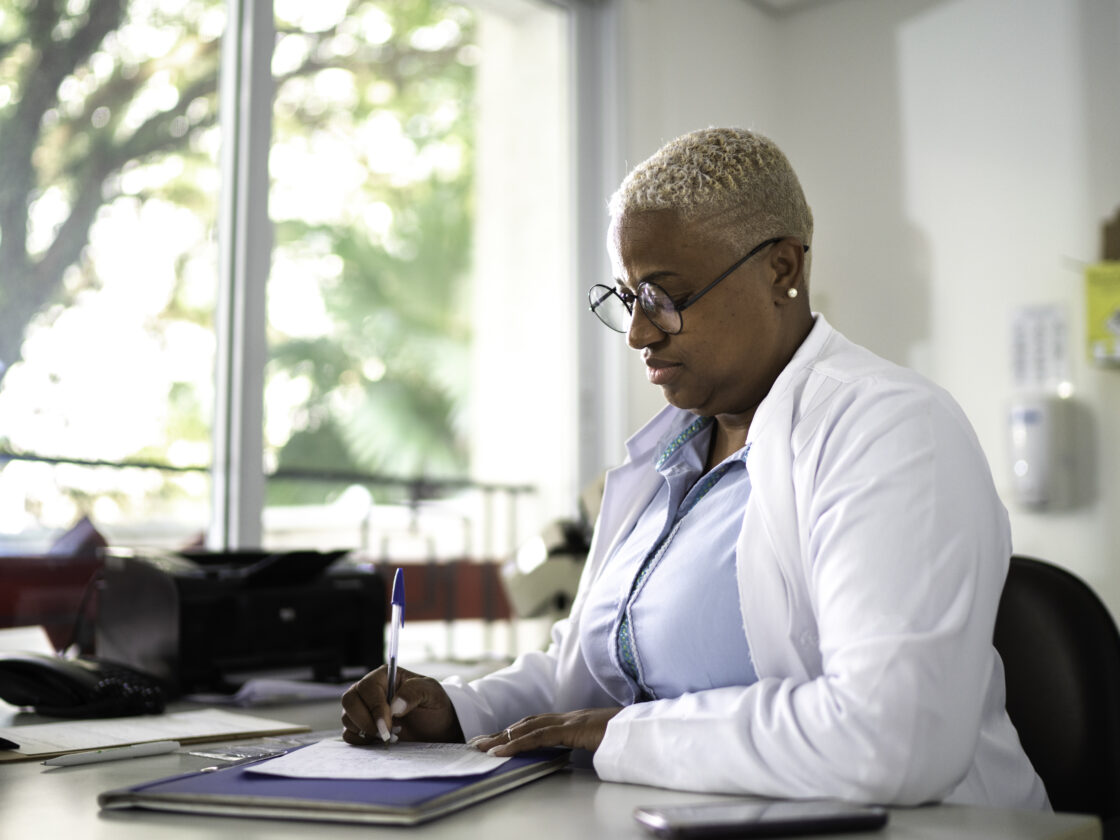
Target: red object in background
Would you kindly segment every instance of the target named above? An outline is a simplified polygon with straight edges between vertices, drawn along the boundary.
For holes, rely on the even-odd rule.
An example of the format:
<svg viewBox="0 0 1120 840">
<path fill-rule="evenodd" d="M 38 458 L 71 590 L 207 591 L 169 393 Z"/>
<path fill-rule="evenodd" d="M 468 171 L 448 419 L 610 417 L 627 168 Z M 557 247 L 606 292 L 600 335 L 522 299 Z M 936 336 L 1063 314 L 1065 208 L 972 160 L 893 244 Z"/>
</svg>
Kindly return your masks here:
<svg viewBox="0 0 1120 840">
<path fill-rule="evenodd" d="M 62 649 L 75 642 L 80 644 L 82 653 L 92 654 L 93 624 L 96 606 L 96 577 L 101 571 L 103 559 L 95 556 L 52 555 L 0 556 L 0 627 L 10 627 L 42 625 L 56 650 Z M 83 622 L 78 622 L 79 610 L 83 615 Z M 74 639 L 76 630 L 80 638 Z"/>
<path fill-rule="evenodd" d="M 403 571 L 406 598 L 405 621 L 507 620 L 513 615 L 500 576 L 500 567 L 496 563 L 461 560 L 456 561 L 419 563 L 411 562 L 392 563 L 385 561 L 376 562 L 376 567 L 390 588 L 398 565 Z"/>
</svg>

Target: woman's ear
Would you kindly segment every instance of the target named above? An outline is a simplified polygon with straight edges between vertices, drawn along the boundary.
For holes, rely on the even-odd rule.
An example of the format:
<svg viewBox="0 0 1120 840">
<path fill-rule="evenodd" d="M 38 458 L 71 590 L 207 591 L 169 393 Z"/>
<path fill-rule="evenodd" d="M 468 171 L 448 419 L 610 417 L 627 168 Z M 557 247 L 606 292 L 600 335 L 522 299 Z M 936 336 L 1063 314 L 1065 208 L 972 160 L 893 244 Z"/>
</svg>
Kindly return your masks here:
<svg viewBox="0 0 1120 840">
<path fill-rule="evenodd" d="M 784 237 L 774 245 L 769 254 L 768 265 L 772 273 L 772 289 L 776 303 L 786 303 L 804 294 L 803 272 L 805 256 L 805 248 L 797 237 Z"/>
</svg>

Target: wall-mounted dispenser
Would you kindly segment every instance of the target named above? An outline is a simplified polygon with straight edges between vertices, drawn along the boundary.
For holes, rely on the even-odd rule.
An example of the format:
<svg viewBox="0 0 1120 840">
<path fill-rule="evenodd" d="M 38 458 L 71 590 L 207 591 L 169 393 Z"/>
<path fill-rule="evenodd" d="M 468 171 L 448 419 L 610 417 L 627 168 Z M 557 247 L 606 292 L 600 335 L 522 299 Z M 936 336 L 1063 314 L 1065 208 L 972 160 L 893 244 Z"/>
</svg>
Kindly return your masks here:
<svg viewBox="0 0 1120 840">
<path fill-rule="evenodd" d="M 1023 506 L 1038 509 L 1051 509 L 1065 507 L 1070 503 L 1072 462 L 1069 401 L 1054 395 L 1019 395 L 1012 399 L 1008 412 L 1008 426 L 1013 493 L 1016 501 Z"/>
<path fill-rule="evenodd" d="M 1075 407 L 1071 398 L 1073 390 L 1070 374 L 1070 333 L 1065 308 L 1059 305 L 1040 304 L 1015 308 L 1012 314 L 1012 373 L 1014 390 L 1007 409 L 1007 432 L 1012 500 L 1020 506 L 1039 511 L 1066 508 L 1074 505 L 1073 444 Z"/>
</svg>

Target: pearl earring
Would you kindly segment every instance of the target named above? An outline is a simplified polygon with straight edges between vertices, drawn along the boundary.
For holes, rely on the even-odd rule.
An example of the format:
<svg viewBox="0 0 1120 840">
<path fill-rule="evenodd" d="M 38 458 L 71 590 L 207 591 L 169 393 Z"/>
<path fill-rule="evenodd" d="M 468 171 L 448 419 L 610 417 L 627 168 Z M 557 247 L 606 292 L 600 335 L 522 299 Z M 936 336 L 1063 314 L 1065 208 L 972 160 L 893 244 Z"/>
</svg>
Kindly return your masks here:
<svg viewBox="0 0 1120 840">
<path fill-rule="evenodd" d="M 787 296 L 792 299 L 798 297 L 798 290 L 795 288 L 789 288 L 787 291 Z"/>
</svg>

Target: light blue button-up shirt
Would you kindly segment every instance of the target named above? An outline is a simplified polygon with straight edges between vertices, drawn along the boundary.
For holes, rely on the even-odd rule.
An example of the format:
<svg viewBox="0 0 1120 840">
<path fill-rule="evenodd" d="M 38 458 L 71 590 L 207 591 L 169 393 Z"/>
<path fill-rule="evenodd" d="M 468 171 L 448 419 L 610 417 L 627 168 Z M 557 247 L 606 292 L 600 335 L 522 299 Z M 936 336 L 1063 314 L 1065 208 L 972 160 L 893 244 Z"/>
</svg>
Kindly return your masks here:
<svg viewBox="0 0 1120 840">
<path fill-rule="evenodd" d="M 757 681 L 743 629 L 736 574 L 735 547 L 751 485 L 745 462 L 750 447 L 743 447 L 705 476 L 704 468 L 712 431 L 712 418 L 698 418 L 663 442 L 655 466 L 665 480 L 626 538 L 620 541 L 590 592 L 580 637 L 585 657 L 598 680 L 620 704 L 678 696 L 687 692 Z"/>
</svg>

